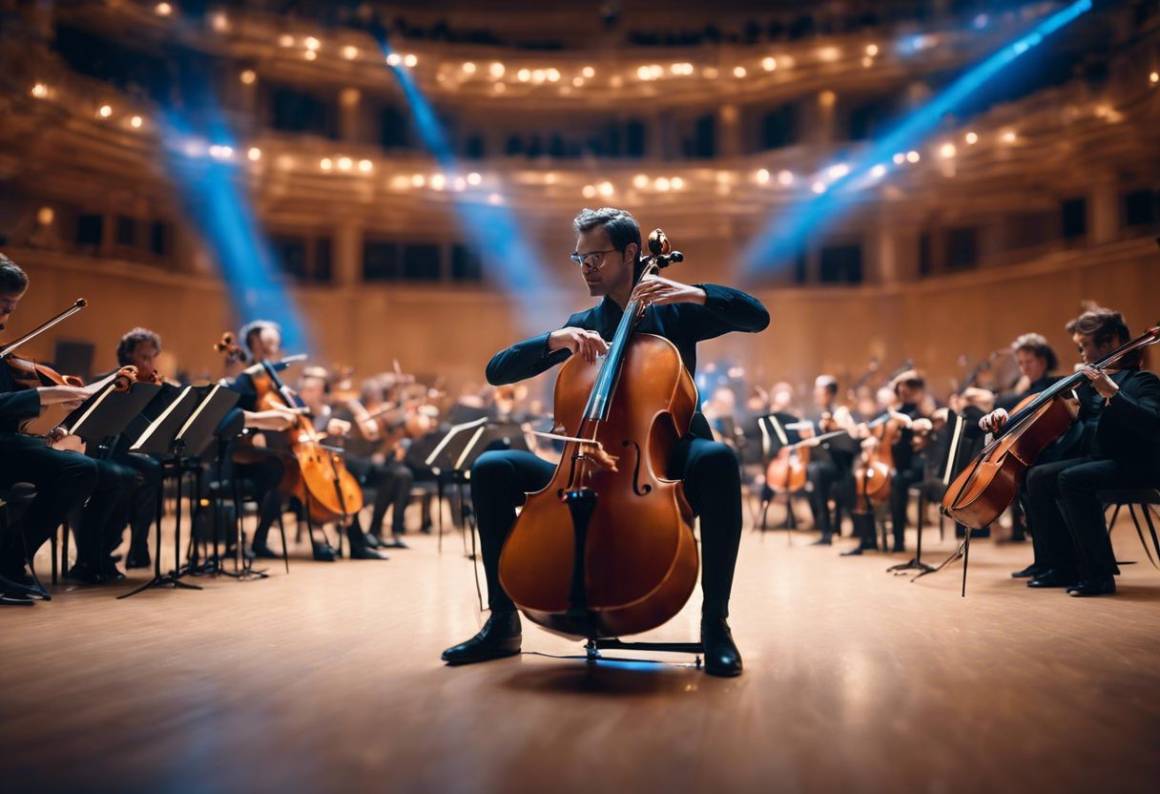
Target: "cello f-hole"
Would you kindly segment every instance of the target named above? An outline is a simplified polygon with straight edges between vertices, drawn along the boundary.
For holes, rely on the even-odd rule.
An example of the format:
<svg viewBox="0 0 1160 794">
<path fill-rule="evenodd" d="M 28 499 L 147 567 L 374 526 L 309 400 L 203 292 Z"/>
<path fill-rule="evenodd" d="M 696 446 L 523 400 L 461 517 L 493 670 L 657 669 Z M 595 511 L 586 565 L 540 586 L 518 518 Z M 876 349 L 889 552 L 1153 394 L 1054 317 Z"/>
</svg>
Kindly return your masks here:
<svg viewBox="0 0 1160 794">
<path fill-rule="evenodd" d="M 627 439 L 622 442 L 622 446 L 627 448 L 630 447 L 636 452 L 632 481 L 633 493 L 638 496 L 644 496 L 648 494 L 652 491 L 652 487 L 649 483 L 639 484 L 639 479 L 642 460 L 640 445 L 631 439 Z"/>
</svg>

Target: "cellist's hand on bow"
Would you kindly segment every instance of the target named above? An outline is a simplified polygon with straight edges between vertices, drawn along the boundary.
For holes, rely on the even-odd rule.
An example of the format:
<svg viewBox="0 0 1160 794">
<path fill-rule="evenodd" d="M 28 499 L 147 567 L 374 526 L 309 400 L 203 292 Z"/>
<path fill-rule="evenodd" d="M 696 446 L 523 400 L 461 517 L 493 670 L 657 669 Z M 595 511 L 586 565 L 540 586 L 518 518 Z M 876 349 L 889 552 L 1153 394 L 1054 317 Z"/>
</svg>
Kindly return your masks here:
<svg viewBox="0 0 1160 794">
<path fill-rule="evenodd" d="M 1085 366 L 1082 371 L 1098 394 L 1105 399 L 1110 399 L 1118 393 L 1119 387 L 1108 375 L 1105 371 L 1089 366 Z"/>
<path fill-rule="evenodd" d="M 548 346 L 551 351 L 567 349 L 574 354 L 579 354 L 588 362 L 594 362 L 598 356 L 603 355 L 608 352 L 608 344 L 597 332 L 574 327 L 565 327 L 553 332 L 549 336 Z"/>
<path fill-rule="evenodd" d="M 979 421 L 979 427 L 986 432 L 993 433 L 999 432 L 1005 424 L 1008 418 L 1008 413 L 1005 409 L 999 408 L 983 416 Z"/>
<path fill-rule="evenodd" d="M 704 289 L 658 276 L 652 276 L 639 282 L 633 292 L 633 299 L 639 301 L 642 310 L 651 305 L 663 305 L 688 302 L 693 303 L 704 304 L 707 297 Z"/>
</svg>

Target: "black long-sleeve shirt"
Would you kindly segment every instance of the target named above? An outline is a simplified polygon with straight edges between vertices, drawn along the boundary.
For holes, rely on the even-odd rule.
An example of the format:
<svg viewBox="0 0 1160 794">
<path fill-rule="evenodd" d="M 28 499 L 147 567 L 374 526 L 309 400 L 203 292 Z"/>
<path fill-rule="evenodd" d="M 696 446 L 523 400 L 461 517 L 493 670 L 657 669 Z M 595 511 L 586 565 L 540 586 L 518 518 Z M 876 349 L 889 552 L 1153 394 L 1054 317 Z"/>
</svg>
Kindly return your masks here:
<svg viewBox="0 0 1160 794">
<path fill-rule="evenodd" d="M 18 385 L 8 366 L 0 361 L 0 433 L 17 433 L 22 422 L 39 416 L 42 408 L 38 391 L 34 389 L 28 389 Z"/>
<path fill-rule="evenodd" d="M 729 332 L 759 332 L 768 326 L 771 317 L 759 300 L 741 291 L 720 285 L 700 284 L 706 295 L 705 304 L 683 303 L 648 306 L 637 327 L 638 331 L 661 336 L 673 342 L 690 374 L 696 374 L 696 342 L 714 338 Z M 571 357 L 571 351 L 565 349 L 550 351 L 548 347 L 550 331 L 515 344 L 495 354 L 486 367 L 486 376 L 489 383 L 496 386 L 512 383 L 533 377 Z M 611 341 L 623 314 L 623 309 L 608 296 L 601 303 L 587 310 L 571 315 L 562 327 L 574 327 L 598 332 L 605 341 Z M 694 420 L 695 435 L 710 437 L 707 424 L 699 412 Z"/>
</svg>

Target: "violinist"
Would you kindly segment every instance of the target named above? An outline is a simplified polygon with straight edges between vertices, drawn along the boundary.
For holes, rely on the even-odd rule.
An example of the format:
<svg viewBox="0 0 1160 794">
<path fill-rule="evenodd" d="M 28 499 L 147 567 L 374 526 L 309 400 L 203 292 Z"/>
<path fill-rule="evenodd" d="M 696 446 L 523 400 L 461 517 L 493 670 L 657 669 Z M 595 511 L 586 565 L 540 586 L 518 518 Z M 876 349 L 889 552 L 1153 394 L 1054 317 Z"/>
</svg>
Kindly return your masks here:
<svg viewBox="0 0 1160 794">
<path fill-rule="evenodd" d="M 1066 325 L 1081 356 L 1082 371 L 1087 380 L 1077 390 L 1076 420 L 1071 429 L 1028 470 L 1026 478 L 1027 504 L 1032 531 L 1038 540 L 1040 570 L 1027 584 L 1034 588 L 1063 588 L 1072 597 L 1114 594 L 1117 568 L 1099 496 L 1099 491 L 1129 488 L 1154 488 L 1160 485 L 1160 381 L 1155 374 L 1142 370 L 1138 351 L 1122 358 L 1116 370 L 1097 370 L 1093 365 L 1132 337 L 1121 313 L 1096 305 Z M 990 433 L 1001 430 L 1008 419 L 1008 411 L 1000 407 L 980 420 L 982 428 Z M 1056 459 L 1044 462 L 1047 453 Z"/>
<path fill-rule="evenodd" d="M 690 285 L 657 276 L 639 282 L 645 263 L 641 257 L 641 232 L 631 213 L 617 209 L 583 210 L 573 221 L 578 238 L 572 256 L 591 296 L 604 298 L 598 305 L 571 316 L 562 328 L 530 338 L 497 353 L 486 366 L 487 381 L 497 386 L 533 377 L 577 354 L 591 362 L 605 353 L 626 307 L 634 296 L 644 306 L 639 330 L 668 338 L 676 346 L 689 373 L 695 375 L 697 342 L 733 331 L 759 332 L 769 324 L 769 313 L 755 298 L 732 288 L 708 284 Z M 727 622 L 728 606 L 742 523 L 739 467 L 733 451 L 713 440 L 705 416 L 695 413 L 689 434 L 677 445 L 669 461 L 669 476 L 683 480 L 685 493 L 694 512 L 700 515 L 703 559 L 701 636 L 705 647 L 706 670 L 710 675 L 739 675 L 743 665 Z M 478 662 L 519 653 L 521 642 L 521 622 L 510 598 L 501 588 L 498 575 L 500 552 L 526 494 L 544 487 L 552 478 L 556 467 L 527 451 L 489 451 L 478 458 L 471 471 L 472 494 L 479 529 L 491 611 L 488 621 L 476 636 L 445 651 L 442 658 L 451 665 Z"/>
<path fill-rule="evenodd" d="M 808 496 L 815 526 L 820 530 L 821 536 L 815 545 L 831 545 L 833 532 L 828 504 L 839 484 L 848 480 L 851 475 L 855 451 L 849 436 L 841 436 L 825 444 L 823 453 L 810 461 L 807 468 L 808 480 L 812 487 Z M 813 393 L 815 412 L 810 418 L 814 431 L 804 431 L 806 436 L 821 434 L 843 429 L 850 430 L 855 425 L 849 409 L 837 402 L 838 380 L 831 375 L 822 374 L 816 378 Z"/>
<path fill-rule="evenodd" d="M 343 443 L 354 427 L 354 423 L 335 414 L 329 401 L 331 388 L 328 371 L 321 367 L 308 367 L 303 372 L 299 382 L 298 396 L 309 411 L 315 430 L 324 436 L 323 442 L 329 446 L 337 446 Z M 384 556 L 373 547 L 383 545 L 379 539 L 372 540 L 362 531 L 360 517 L 356 514 L 345 528 L 350 546 L 350 554 L 353 559 L 388 559 Z"/>
<path fill-rule="evenodd" d="M 125 563 L 127 569 L 148 568 L 151 564 L 148 541 L 150 528 L 156 516 L 157 486 L 162 476 L 161 463 L 150 456 L 128 451 L 129 441 L 144 431 L 148 422 L 156 418 L 144 412 L 132 422 L 110 456 L 116 463 L 136 471 L 141 481 L 131 496 L 128 521 L 130 529 L 130 544 Z M 146 383 L 158 382 L 160 376 L 156 369 L 156 360 L 162 349 L 161 337 L 152 330 L 136 327 L 125 333 L 119 340 L 116 352 L 118 366 L 132 366 L 136 368 L 139 380 Z M 119 530 L 110 539 L 113 548 L 121 543 Z"/>
<path fill-rule="evenodd" d="M 85 505 L 84 521 L 102 529 L 123 504 L 131 483 L 129 472 L 109 462 L 95 460 L 75 451 L 53 448 L 47 440 L 20 432 L 23 422 L 36 417 L 48 406 L 79 407 L 90 394 L 85 388 L 65 385 L 35 386 L 17 380 L 9 360 L 0 365 L 0 487 L 6 488 L 17 482 L 30 482 L 38 493 L 21 520 L 21 524 L 0 540 L 0 592 L 5 596 L 25 594 L 36 585 L 24 566 L 71 512 Z M 97 559 L 96 532 L 78 533 L 78 564 L 69 575 L 87 583 L 96 583 L 121 577 L 115 566 Z M 0 253 L 0 329 L 10 321 L 30 283 L 22 268 Z"/>
</svg>

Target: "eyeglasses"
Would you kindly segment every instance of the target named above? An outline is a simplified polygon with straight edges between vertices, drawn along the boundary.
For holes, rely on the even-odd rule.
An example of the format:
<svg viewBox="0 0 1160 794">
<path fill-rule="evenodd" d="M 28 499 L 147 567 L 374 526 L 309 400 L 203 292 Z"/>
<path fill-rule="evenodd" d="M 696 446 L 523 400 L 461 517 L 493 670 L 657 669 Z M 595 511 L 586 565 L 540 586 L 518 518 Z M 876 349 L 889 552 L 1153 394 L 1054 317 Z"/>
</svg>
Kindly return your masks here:
<svg viewBox="0 0 1160 794">
<path fill-rule="evenodd" d="M 598 251 L 594 251 L 582 254 L 578 252 L 574 252 L 570 254 L 570 258 L 576 265 L 593 269 L 599 269 L 603 267 L 605 254 L 618 250 L 614 248 Z"/>
</svg>

